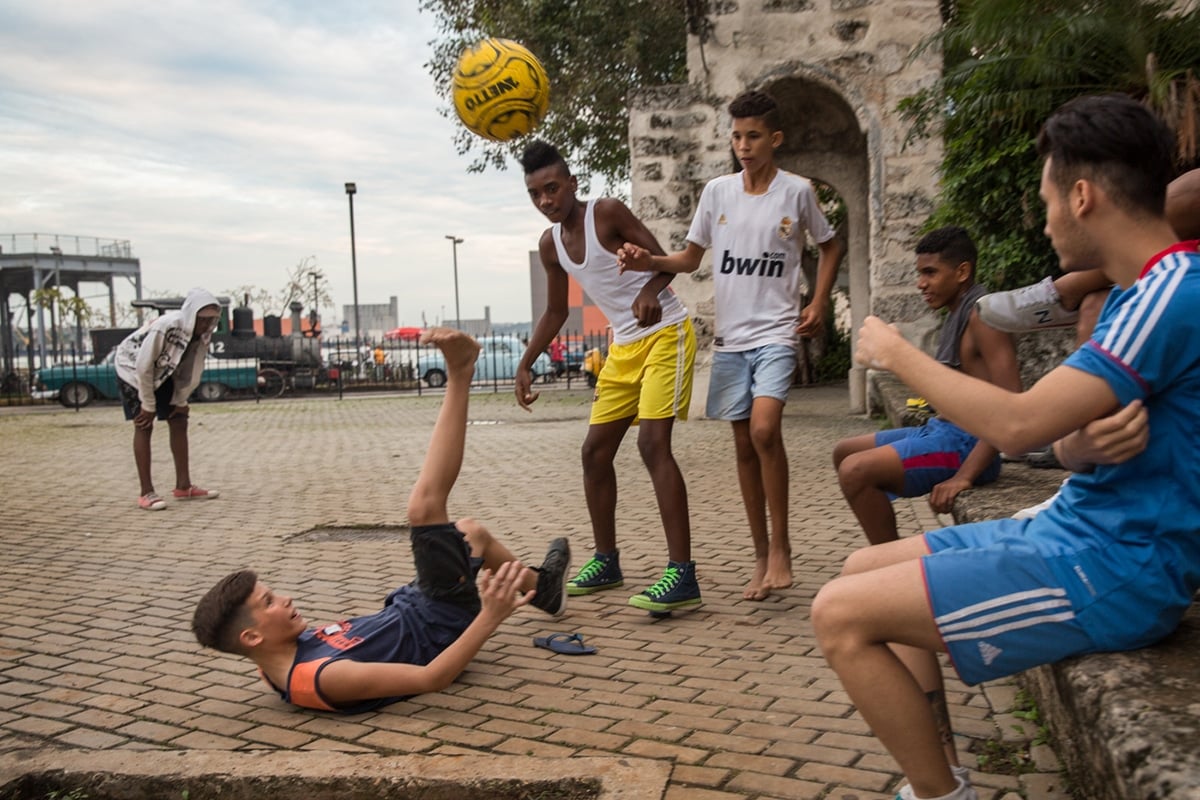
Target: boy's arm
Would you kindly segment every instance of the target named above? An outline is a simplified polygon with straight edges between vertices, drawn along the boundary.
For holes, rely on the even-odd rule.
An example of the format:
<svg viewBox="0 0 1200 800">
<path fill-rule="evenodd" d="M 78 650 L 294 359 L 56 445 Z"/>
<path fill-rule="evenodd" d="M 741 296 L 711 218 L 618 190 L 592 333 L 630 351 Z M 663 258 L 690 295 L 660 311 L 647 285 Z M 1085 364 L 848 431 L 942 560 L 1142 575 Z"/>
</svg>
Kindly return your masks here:
<svg viewBox="0 0 1200 800">
<path fill-rule="evenodd" d="M 972 310 L 967 323 L 968 342 L 978 353 L 989 382 L 1012 393 L 1020 393 L 1022 388 L 1015 344 L 1011 335 L 993 328 L 983 322 L 977 311 Z M 950 513 L 955 499 L 959 493 L 974 486 L 975 482 L 994 460 L 999 453 L 998 449 L 981 437 L 953 477 L 935 486 L 930 495 L 929 504 L 936 513 Z"/>
<path fill-rule="evenodd" d="M 206 343 L 200 339 L 191 343 L 175 372 L 175 386 L 172 399 L 172 405 L 182 409 L 187 407 L 188 399 L 200 382 L 203 370 L 203 363 L 207 353 Z"/>
<path fill-rule="evenodd" d="M 547 229 L 539 241 L 539 257 L 546 273 L 547 299 L 546 307 L 533 330 L 516 372 L 514 392 L 519 405 L 527 411 L 540 394 L 532 391 L 532 365 L 539 355 L 544 352 L 568 318 L 568 277 L 558 260 L 551 233 Z"/>
<path fill-rule="evenodd" d="M 361 662 L 345 659 L 334 661 L 324 668 L 319 675 L 319 687 L 323 696 L 335 703 L 342 704 L 386 697 L 408 696 L 444 690 L 458 677 L 478 653 L 489 637 L 514 610 L 528 603 L 535 593 L 531 590 L 518 595 L 518 587 L 527 570 L 519 561 L 503 563 L 494 575 L 487 569 L 481 570 L 479 578 L 482 609 L 473 621 L 453 643 L 426 665 Z"/>
<path fill-rule="evenodd" d="M 142 409 L 152 413 L 156 411 L 156 403 L 154 379 L 154 365 L 162 350 L 164 341 L 162 332 L 152 327 L 143 339 L 139 347 L 135 364 L 138 394 Z"/>
<path fill-rule="evenodd" d="M 624 203 L 610 197 L 598 202 L 596 207 L 597 235 L 605 247 L 619 256 L 622 247 L 632 244 L 637 246 L 653 256 L 664 256 L 665 252 L 650 230 L 640 221 Z M 640 325 L 644 327 L 656 324 L 661 320 L 662 310 L 659 295 L 673 281 L 675 272 L 659 272 L 651 277 L 639 292 L 632 305 L 631 310 Z"/>
<path fill-rule="evenodd" d="M 841 239 L 836 236 L 818 245 L 819 255 L 816 284 L 810 303 L 801 310 L 800 321 L 796 332 L 803 337 L 809 337 L 819 334 L 823 327 L 839 265 L 845 249 Z"/>
<path fill-rule="evenodd" d="M 870 315 L 860 329 L 854 357 L 860 365 L 892 372 L 915 392 L 924 397 L 945 417 L 974 435 L 1007 452 L 1026 452 L 1054 441 L 1113 411 L 1119 401 L 1108 383 L 1099 377 L 1062 364 L 1050 372 L 1025 392 L 1017 393 L 969 376 L 941 364 L 906 341 L 897 329 Z"/>
<path fill-rule="evenodd" d="M 633 243 L 627 243 L 621 246 L 617 252 L 620 271 L 641 271 L 671 273 L 692 273 L 699 267 L 705 249 L 689 241 L 684 250 L 668 255 L 654 255 L 645 248 Z"/>
</svg>

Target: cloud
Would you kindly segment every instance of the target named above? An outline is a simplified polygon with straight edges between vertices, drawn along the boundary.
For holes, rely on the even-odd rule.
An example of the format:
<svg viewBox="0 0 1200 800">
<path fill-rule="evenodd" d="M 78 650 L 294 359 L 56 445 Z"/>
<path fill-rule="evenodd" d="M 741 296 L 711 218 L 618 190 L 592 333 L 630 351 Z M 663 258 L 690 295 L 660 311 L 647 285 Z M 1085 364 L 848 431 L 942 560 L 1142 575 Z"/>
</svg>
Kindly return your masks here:
<svg viewBox="0 0 1200 800">
<path fill-rule="evenodd" d="M 180 292 L 198 283 L 220 293 L 247 283 L 272 290 L 282 287 L 286 269 L 313 255 L 330 280 L 338 310 L 323 309 L 325 317 L 341 318 L 341 304 L 352 304 L 348 203 L 342 184 L 353 180 L 359 302 L 376 303 L 398 295 L 403 323 L 432 320 L 455 303 L 449 233 L 465 239 L 458 249 L 462 315 L 474 318 L 490 304 L 494 321 L 529 320 L 528 254 L 546 224 L 525 198 L 519 171 L 466 173 L 468 161 L 453 150 L 454 123 L 442 116 L 425 64 L 434 34 L 432 20 L 407 2 L 317 2 L 230 0 L 43 2 L 0 1 L 0 164 L 2 233 L 55 233 L 131 240 L 148 291 Z"/>
</svg>

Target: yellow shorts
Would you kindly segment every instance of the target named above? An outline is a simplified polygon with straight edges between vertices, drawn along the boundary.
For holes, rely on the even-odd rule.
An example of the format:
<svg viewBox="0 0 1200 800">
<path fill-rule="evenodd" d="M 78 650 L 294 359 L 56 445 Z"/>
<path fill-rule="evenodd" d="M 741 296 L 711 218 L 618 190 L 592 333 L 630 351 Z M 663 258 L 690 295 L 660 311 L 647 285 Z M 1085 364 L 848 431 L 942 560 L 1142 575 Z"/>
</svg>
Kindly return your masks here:
<svg viewBox="0 0 1200 800">
<path fill-rule="evenodd" d="M 696 341 L 690 318 L 666 327 L 642 339 L 625 345 L 613 344 L 598 378 L 590 419 L 590 424 L 600 424 L 634 417 L 634 424 L 639 419 L 686 419 L 691 398 Z"/>
</svg>

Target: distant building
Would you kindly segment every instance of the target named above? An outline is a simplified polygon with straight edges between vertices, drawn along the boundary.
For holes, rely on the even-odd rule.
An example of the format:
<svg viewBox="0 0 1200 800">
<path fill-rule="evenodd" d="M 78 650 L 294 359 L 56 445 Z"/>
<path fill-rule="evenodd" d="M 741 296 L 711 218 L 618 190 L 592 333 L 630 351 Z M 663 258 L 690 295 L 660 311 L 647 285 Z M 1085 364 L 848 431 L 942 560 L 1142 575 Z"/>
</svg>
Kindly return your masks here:
<svg viewBox="0 0 1200 800">
<path fill-rule="evenodd" d="M 562 330 L 562 335 L 590 337 L 606 336 L 609 321 L 572 276 L 568 275 L 568 316 Z M 547 285 L 545 271 L 537 251 L 529 251 L 532 318 L 535 322 L 541 315 L 546 307 L 547 297 Z"/>
<path fill-rule="evenodd" d="M 398 301 L 397 296 L 391 296 L 388 304 L 357 304 L 360 317 L 360 324 L 356 326 L 355 319 L 355 308 L 353 304 L 343 305 L 342 319 L 345 333 L 353 336 L 356 330 L 363 338 L 378 341 L 383 338 L 384 333 L 399 326 Z"/>
</svg>

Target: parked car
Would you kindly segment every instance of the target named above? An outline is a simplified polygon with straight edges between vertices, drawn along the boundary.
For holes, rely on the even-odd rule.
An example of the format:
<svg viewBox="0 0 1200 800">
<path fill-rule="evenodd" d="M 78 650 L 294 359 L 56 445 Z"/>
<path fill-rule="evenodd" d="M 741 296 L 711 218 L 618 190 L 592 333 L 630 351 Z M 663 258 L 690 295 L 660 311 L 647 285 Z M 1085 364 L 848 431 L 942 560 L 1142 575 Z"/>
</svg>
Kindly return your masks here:
<svg viewBox="0 0 1200 800">
<path fill-rule="evenodd" d="M 499 380 L 513 380 L 526 346 L 518 337 L 510 335 L 477 336 L 481 349 L 476 364 L 475 376 L 476 381 Z M 444 358 L 436 348 L 422 348 L 418 355 L 417 373 L 432 389 L 444 386 L 447 378 Z M 553 368 L 548 355 L 542 352 L 531 366 L 535 381 L 544 376 L 552 374 Z"/>
<path fill-rule="evenodd" d="M 113 349 L 99 364 L 59 364 L 39 370 L 35 376 L 35 385 L 52 396 L 56 393 L 61 404 L 67 407 L 83 407 L 97 399 L 120 400 Z M 191 398 L 201 401 L 217 401 L 225 398 L 231 391 L 253 389 L 258 386 L 258 370 L 256 361 L 219 360 L 208 358 L 205 363 L 200 383 Z"/>
</svg>

